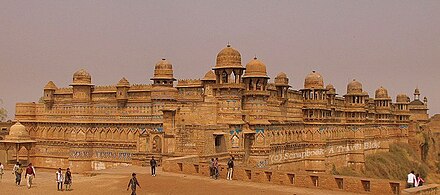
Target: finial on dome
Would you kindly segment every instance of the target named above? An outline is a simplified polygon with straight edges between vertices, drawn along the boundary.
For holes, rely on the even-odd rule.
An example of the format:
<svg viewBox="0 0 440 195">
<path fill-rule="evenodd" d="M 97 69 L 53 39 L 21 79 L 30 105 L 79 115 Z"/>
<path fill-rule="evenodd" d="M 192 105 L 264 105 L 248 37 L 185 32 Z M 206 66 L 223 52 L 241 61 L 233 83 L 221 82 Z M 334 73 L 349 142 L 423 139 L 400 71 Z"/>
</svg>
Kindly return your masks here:
<svg viewBox="0 0 440 195">
<path fill-rule="evenodd" d="M 317 71 L 313 70 L 311 71 L 314 73 Z"/>
<path fill-rule="evenodd" d="M 166 58 L 162 58 L 162 60 L 166 60 Z"/>
<path fill-rule="evenodd" d="M 231 47 L 230 42 L 228 40 L 227 47 Z"/>
<path fill-rule="evenodd" d="M 256 60 L 257 59 L 257 55 L 255 54 L 253 59 Z"/>
</svg>

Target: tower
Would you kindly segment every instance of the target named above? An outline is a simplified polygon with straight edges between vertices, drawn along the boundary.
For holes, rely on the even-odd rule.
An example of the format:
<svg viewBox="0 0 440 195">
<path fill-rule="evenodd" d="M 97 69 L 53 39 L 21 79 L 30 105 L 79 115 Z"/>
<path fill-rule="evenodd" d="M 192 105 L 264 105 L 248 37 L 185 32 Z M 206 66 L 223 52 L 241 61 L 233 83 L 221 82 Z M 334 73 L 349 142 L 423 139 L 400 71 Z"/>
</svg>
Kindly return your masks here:
<svg viewBox="0 0 440 195">
<path fill-rule="evenodd" d="M 244 90 L 244 86 L 242 82 L 242 75 L 245 68 L 241 65 L 241 54 L 237 50 L 233 48 L 228 44 L 226 48 L 222 49 L 217 55 L 215 67 L 213 69 L 216 76 L 216 82 L 214 86 L 214 94 L 217 99 L 218 103 L 218 109 L 217 122 L 220 123 L 232 125 L 240 125 L 244 124 L 241 111 L 242 109 L 242 91 Z"/>
<path fill-rule="evenodd" d="M 128 91 L 130 87 L 130 83 L 123 77 L 118 83 L 116 86 L 117 90 L 116 95 L 116 97 L 118 104 L 119 107 L 125 107 L 126 104 L 128 100 Z"/>
<path fill-rule="evenodd" d="M 267 86 L 269 77 L 267 76 L 266 65 L 256 58 L 252 59 L 246 66 L 246 70 L 243 76 L 243 83 L 245 84 L 245 88 L 243 102 L 243 108 L 247 113 L 247 121 L 252 125 L 265 125 L 270 124 L 267 119 L 267 98 L 269 97 L 269 93 L 267 90 Z"/>
<path fill-rule="evenodd" d="M 376 90 L 375 93 L 375 97 L 374 101 L 375 105 L 375 118 L 377 122 L 381 123 L 383 122 L 388 123 L 393 122 L 394 117 L 393 116 L 391 110 L 391 99 L 388 95 L 388 90 L 383 87 L 382 86 Z"/>
<path fill-rule="evenodd" d="M 304 83 L 304 88 L 300 90 L 302 94 L 303 98 L 303 114 L 305 122 L 321 122 L 325 120 L 329 117 L 330 113 L 330 109 L 327 108 L 327 89 L 324 88 L 324 83 L 323 78 L 320 74 L 315 71 L 313 71 L 306 76 Z"/>
<path fill-rule="evenodd" d="M 44 88 L 44 92 L 43 99 L 45 106 L 47 109 L 51 109 L 54 103 L 54 95 L 55 91 L 57 88 L 55 84 L 51 81 L 49 81 Z"/>
<path fill-rule="evenodd" d="M 414 100 L 409 103 L 408 107 L 410 111 L 410 120 L 425 122 L 427 122 L 429 118 L 427 103 L 427 98 L 425 97 L 423 101 L 423 103 L 420 99 L 420 91 L 417 87 L 414 92 Z"/>
<path fill-rule="evenodd" d="M 79 102 L 83 103 L 90 102 L 91 100 L 91 93 L 94 85 L 92 84 L 91 83 L 91 76 L 88 72 L 83 69 L 80 70 L 74 73 L 73 77 L 73 81 L 71 85 L 73 88 L 73 102 Z"/>
<path fill-rule="evenodd" d="M 153 86 L 162 86 L 171 87 L 173 86 L 173 82 L 176 80 L 173 76 L 173 68 L 171 63 L 170 63 L 165 59 L 161 59 L 155 66 L 154 75 L 151 79 L 153 82 Z"/>
<path fill-rule="evenodd" d="M 366 116 L 367 118 L 366 109 L 366 99 L 368 98 L 368 94 L 362 90 L 362 84 L 358 81 L 354 79 L 347 85 L 347 93 L 348 94 L 344 95 L 345 101 L 345 107 L 347 108 L 345 113 L 346 121 L 349 123 L 361 123 L 365 122 Z"/>
<path fill-rule="evenodd" d="M 409 97 L 405 94 L 398 94 L 396 98 L 395 109 L 396 121 L 399 123 L 407 123 L 409 120 L 410 114 L 408 104 L 409 106 Z"/>
<path fill-rule="evenodd" d="M 275 84 L 277 91 L 277 93 L 278 97 L 283 99 L 287 99 L 287 94 L 289 86 L 289 80 L 287 76 L 284 72 L 280 72 L 275 78 Z"/>
</svg>

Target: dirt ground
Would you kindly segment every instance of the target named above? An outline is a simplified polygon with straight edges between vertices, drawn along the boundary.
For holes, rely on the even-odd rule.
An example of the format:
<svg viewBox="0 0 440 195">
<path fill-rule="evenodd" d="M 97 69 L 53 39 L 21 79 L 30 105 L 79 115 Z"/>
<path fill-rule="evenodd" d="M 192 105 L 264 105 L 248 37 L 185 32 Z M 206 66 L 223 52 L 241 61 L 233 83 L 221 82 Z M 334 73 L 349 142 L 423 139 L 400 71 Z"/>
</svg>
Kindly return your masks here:
<svg viewBox="0 0 440 195">
<path fill-rule="evenodd" d="M 256 183 L 239 181 L 229 181 L 224 179 L 215 180 L 203 177 L 163 172 L 158 168 L 156 177 L 149 176 L 149 167 L 129 166 L 125 167 L 120 167 L 93 172 L 92 174 L 73 174 L 73 183 L 71 191 L 57 191 L 55 179 L 55 170 L 36 170 L 37 174 L 32 189 L 27 189 L 24 176 L 20 187 L 15 185 L 15 177 L 12 173 L 11 168 L 5 170 L 5 173 L 0 181 L 0 194 L 22 194 L 43 195 L 60 194 L 109 195 L 130 194 L 132 191 L 126 191 L 128 182 L 131 177 L 131 172 L 136 172 L 141 188 L 137 190 L 137 195 L 150 194 L 221 194 L 236 194 L 269 195 L 278 194 L 282 195 L 305 194 L 353 194 L 337 191 L 333 191 L 286 186 Z"/>
</svg>

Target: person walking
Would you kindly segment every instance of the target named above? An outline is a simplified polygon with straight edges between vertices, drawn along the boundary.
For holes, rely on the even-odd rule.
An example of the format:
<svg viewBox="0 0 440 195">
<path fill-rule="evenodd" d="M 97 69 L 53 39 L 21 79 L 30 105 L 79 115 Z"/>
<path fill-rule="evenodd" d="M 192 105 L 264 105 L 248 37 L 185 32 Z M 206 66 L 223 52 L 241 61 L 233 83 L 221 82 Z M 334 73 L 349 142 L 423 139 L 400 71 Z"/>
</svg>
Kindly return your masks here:
<svg viewBox="0 0 440 195">
<path fill-rule="evenodd" d="M 211 158 L 210 164 L 209 165 L 210 173 L 210 177 L 213 178 L 214 178 L 214 171 L 215 173 L 214 168 L 214 158 Z"/>
<path fill-rule="evenodd" d="M 214 172 L 215 176 L 214 174 L 214 179 L 217 179 L 219 175 L 219 167 L 218 158 L 215 158 L 214 163 Z"/>
<path fill-rule="evenodd" d="M 66 191 L 69 191 L 71 189 L 72 179 L 72 175 L 70 169 L 71 168 L 67 168 L 64 179 L 64 182 Z"/>
<path fill-rule="evenodd" d="M 131 185 L 132 194 L 131 192 L 131 195 L 136 195 L 136 186 L 139 186 L 140 189 L 141 187 L 138 182 L 136 177 L 136 173 L 132 173 L 132 177 L 129 182 L 128 185 L 127 190 L 127 192 Z"/>
<path fill-rule="evenodd" d="M 35 176 L 35 170 L 32 164 L 33 163 L 29 163 L 28 167 L 26 169 L 25 178 L 27 178 L 27 186 L 29 190 L 32 186 L 32 182 Z"/>
<path fill-rule="evenodd" d="M 20 163 L 18 162 L 17 161 L 12 170 L 12 174 L 15 174 L 16 170 L 20 167 Z"/>
<path fill-rule="evenodd" d="M 152 159 L 150 161 L 151 170 L 151 174 L 152 176 L 156 176 L 156 170 L 157 162 L 154 158 L 154 156 L 152 156 Z"/>
<path fill-rule="evenodd" d="M 407 179 L 407 188 L 411 188 L 416 186 L 414 185 L 416 180 L 416 176 L 414 175 L 414 171 L 412 171 L 408 174 Z"/>
<path fill-rule="evenodd" d="M 421 174 L 416 174 L 415 187 L 422 186 L 423 186 L 423 182 L 424 184 L 425 182 L 421 176 L 419 175 Z"/>
<path fill-rule="evenodd" d="M 0 163 L 0 180 L 1 180 L 4 173 L 4 167 L 2 163 Z"/>
<path fill-rule="evenodd" d="M 17 186 L 20 186 L 22 176 L 23 168 L 22 169 L 21 164 L 17 163 L 13 170 L 14 170 L 14 171 L 13 175 L 14 173 L 16 177 L 16 181 L 15 182 Z"/>
<path fill-rule="evenodd" d="M 57 190 L 60 191 L 62 191 L 63 179 L 62 169 L 60 167 L 56 173 L 56 174 Z"/>
<path fill-rule="evenodd" d="M 228 161 L 227 165 L 228 165 L 227 180 L 232 180 L 233 171 L 234 163 L 234 157 L 231 157 Z"/>
</svg>

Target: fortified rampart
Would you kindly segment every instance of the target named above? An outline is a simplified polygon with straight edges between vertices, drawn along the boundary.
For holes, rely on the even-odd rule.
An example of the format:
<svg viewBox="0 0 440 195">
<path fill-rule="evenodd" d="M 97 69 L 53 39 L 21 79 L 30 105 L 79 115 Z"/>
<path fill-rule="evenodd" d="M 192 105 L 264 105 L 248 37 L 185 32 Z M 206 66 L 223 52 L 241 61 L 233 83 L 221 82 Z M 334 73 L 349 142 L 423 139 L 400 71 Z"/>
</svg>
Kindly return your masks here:
<svg viewBox="0 0 440 195">
<path fill-rule="evenodd" d="M 332 84 L 324 85 L 324 78 L 318 72 L 314 71 L 307 75 L 302 88 L 294 89 L 289 83 L 288 74 L 280 73 L 271 81 L 267 75 L 266 65 L 257 58 L 252 59 L 243 67 L 240 52 L 229 45 L 217 54 L 215 66 L 205 74 L 203 78 L 178 80 L 174 78 L 173 65 L 166 59 L 160 60 L 154 67 L 154 73 L 150 84 L 132 84 L 125 78 L 120 79 L 115 85 L 103 86 L 95 86 L 89 73 L 82 69 L 74 73 L 70 86 L 59 88 L 50 80 L 44 88 L 42 102 L 34 103 L 16 103 L 16 119 L 26 126 L 26 130 L 36 142 L 29 153 L 23 151 L 36 166 L 52 168 L 70 167 L 77 171 L 84 171 L 102 169 L 123 163 L 130 164 L 145 164 L 148 158 L 156 155 L 159 159 L 196 154 L 200 156 L 226 154 L 234 156 L 239 162 L 251 167 L 264 166 L 275 167 L 279 170 L 303 170 L 313 173 L 325 173 L 334 166 L 348 166 L 363 169 L 365 154 L 388 149 L 389 144 L 395 142 L 408 142 L 409 131 L 428 121 L 428 98 L 420 99 L 420 89 L 415 89 L 413 101 L 406 94 L 398 94 L 394 102 L 385 87 L 379 87 L 372 96 L 363 90 L 361 82 L 354 80 L 348 83 L 346 93 L 339 96 Z"/>
</svg>

